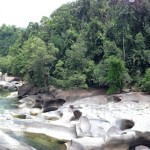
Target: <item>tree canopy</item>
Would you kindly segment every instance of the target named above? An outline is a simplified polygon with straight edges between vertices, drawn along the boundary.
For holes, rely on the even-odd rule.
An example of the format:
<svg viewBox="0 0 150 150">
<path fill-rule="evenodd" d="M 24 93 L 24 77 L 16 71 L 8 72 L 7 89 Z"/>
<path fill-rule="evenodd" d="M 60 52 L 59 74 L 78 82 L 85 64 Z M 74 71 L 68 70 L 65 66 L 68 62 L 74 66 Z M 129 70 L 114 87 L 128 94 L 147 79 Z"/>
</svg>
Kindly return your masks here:
<svg viewBox="0 0 150 150">
<path fill-rule="evenodd" d="M 140 88 L 143 83 L 142 81 L 145 75 L 146 71 L 150 66 L 150 0 L 136 0 L 132 2 L 129 0 L 79 0 L 63 5 L 51 14 L 50 17 L 43 16 L 39 23 L 30 22 L 26 29 L 18 28 L 14 26 L 1 25 L 0 30 L 0 67 L 2 71 L 13 75 L 20 76 L 26 80 L 38 86 L 46 86 L 51 84 L 65 88 L 82 87 L 80 88 L 97 87 L 108 87 L 111 93 L 121 90 L 125 87 L 138 85 Z"/>
</svg>

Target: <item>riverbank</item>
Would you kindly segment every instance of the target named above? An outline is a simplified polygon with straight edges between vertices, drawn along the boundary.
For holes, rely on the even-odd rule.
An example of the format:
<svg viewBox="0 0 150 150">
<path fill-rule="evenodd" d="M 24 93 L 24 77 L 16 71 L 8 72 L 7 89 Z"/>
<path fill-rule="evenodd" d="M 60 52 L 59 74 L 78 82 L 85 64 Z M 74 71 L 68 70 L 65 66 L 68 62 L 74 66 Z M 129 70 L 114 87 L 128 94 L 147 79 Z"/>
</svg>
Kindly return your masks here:
<svg viewBox="0 0 150 150">
<path fill-rule="evenodd" d="M 7 128 L 13 130 L 39 134 L 45 134 L 46 136 L 55 138 L 60 141 L 65 142 L 68 150 L 126 150 L 132 147 L 137 147 L 140 145 L 149 145 L 150 141 L 150 125 L 149 121 L 150 117 L 150 96 L 140 93 L 130 93 L 118 94 L 113 96 L 103 95 L 99 95 L 71 101 L 68 101 L 55 111 L 45 112 L 47 113 L 40 112 L 34 116 L 30 114 L 31 108 L 24 107 L 19 109 L 15 113 L 25 114 L 27 119 L 23 119 L 13 118 L 12 115 L 10 120 L 5 120 L 6 125 L 5 127 L 0 123 L 0 128 Z"/>
<path fill-rule="evenodd" d="M 150 142 L 150 125 L 149 121 L 150 117 L 150 95 L 143 93 L 135 92 L 131 92 L 119 94 L 111 95 L 106 95 L 104 91 L 91 89 L 87 90 L 65 91 L 53 88 L 50 95 L 46 95 L 41 93 L 34 95 L 29 95 L 25 97 L 19 101 L 18 109 L 8 111 L 4 113 L 0 120 L 4 120 L 0 124 L 0 129 L 8 129 L 15 132 L 33 133 L 37 135 L 37 136 L 41 134 L 46 136 L 50 138 L 53 138 L 66 144 L 67 150 L 129 150 L 132 148 L 139 148 L 139 146 L 143 145 L 147 146 L 147 150 Z M 53 108 L 57 106 L 57 109 L 53 110 L 43 111 L 45 107 L 35 107 L 35 103 L 39 102 L 39 100 L 44 100 L 49 107 Z M 55 93 L 54 97 L 51 96 Z M 63 97 L 64 99 L 59 99 Z M 44 104 L 40 102 L 40 104 Z"/>
</svg>

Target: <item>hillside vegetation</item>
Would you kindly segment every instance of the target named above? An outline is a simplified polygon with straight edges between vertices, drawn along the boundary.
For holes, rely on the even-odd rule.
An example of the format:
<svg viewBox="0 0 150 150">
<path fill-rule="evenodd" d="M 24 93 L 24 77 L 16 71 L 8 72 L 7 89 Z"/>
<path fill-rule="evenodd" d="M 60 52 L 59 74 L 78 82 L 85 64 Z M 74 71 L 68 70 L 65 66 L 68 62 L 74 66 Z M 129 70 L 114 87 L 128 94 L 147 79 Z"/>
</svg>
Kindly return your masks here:
<svg viewBox="0 0 150 150">
<path fill-rule="evenodd" d="M 125 87 L 135 86 L 145 91 L 150 91 L 150 71 L 146 70 L 150 67 L 150 0 L 135 0 L 134 2 L 130 2 L 130 0 L 78 0 L 75 2 L 69 3 L 62 6 L 58 9 L 49 17 L 42 16 L 40 23 L 36 23 L 30 22 L 27 28 L 23 29 L 12 26 L 1 25 L 0 30 L 0 67 L 3 72 L 7 72 L 12 75 L 21 77 L 37 86 L 43 86 L 54 85 L 59 87 L 68 88 L 77 87 L 81 88 L 96 87 L 109 87 L 108 93 L 113 93 L 117 91 L 121 91 Z"/>
</svg>

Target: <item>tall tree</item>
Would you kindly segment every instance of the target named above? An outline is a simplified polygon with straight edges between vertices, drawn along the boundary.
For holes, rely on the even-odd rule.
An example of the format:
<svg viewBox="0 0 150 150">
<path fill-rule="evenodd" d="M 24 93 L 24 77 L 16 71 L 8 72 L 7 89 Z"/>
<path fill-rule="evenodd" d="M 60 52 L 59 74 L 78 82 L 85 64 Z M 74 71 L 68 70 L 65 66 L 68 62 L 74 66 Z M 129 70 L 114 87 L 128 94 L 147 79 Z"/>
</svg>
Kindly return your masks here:
<svg viewBox="0 0 150 150">
<path fill-rule="evenodd" d="M 110 57 L 108 60 L 108 82 L 109 88 L 108 93 L 113 94 L 111 93 L 118 92 L 118 89 L 120 93 L 121 92 L 124 86 L 125 72 L 126 69 L 125 68 L 124 62 L 121 60 L 115 57 Z"/>
</svg>

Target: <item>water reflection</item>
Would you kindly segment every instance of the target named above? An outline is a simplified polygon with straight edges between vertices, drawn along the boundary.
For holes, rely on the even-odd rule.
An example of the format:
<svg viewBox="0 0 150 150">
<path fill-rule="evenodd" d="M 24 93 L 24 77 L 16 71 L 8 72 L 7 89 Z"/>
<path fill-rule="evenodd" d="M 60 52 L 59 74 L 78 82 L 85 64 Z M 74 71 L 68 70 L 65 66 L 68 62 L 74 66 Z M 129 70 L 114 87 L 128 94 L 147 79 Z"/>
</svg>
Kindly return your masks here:
<svg viewBox="0 0 150 150">
<path fill-rule="evenodd" d="M 5 132 L 14 138 L 31 146 L 38 150 L 65 150 L 66 148 L 64 144 L 63 143 L 56 140 L 50 138 L 44 135 L 38 134 L 25 133 L 8 131 L 8 130 L 6 131 L 5 129 Z M 4 114 L 5 112 L 5 111 L 13 109 L 17 109 L 18 100 L 13 98 L 6 98 L 6 97 L 8 93 L 6 92 L 4 93 L 0 92 L 0 114 Z"/>
<path fill-rule="evenodd" d="M 38 150 L 66 150 L 66 149 L 65 145 L 61 142 L 57 141 L 58 140 L 53 139 L 41 134 L 25 133 L 17 132 L 15 133 L 11 131 L 4 131 L 12 137 L 31 146 Z"/>
</svg>

